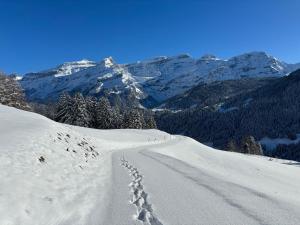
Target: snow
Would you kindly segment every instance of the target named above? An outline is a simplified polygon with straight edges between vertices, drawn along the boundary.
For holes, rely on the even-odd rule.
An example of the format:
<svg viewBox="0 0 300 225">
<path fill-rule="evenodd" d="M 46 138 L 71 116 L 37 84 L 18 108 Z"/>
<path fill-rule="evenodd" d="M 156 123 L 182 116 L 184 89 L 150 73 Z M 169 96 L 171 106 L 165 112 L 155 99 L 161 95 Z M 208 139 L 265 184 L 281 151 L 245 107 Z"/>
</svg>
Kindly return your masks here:
<svg viewBox="0 0 300 225">
<path fill-rule="evenodd" d="M 259 142 L 266 147 L 267 150 L 274 150 L 278 145 L 282 144 L 287 145 L 294 144 L 298 144 L 300 141 L 300 134 L 297 134 L 295 140 L 292 140 L 288 138 L 274 138 L 274 139 L 267 137 L 262 138 Z"/>
<path fill-rule="evenodd" d="M 107 57 L 109 58 L 105 58 L 99 63 L 103 64 L 104 67 L 109 68 L 113 66 L 115 64 L 113 58 L 111 57 Z"/>
<path fill-rule="evenodd" d="M 157 225 L 174 224 L 205 224 L 209 225 L 248 224 L 300 224 L 300 172 L 299 163 L 288 161 L 271 159 L 266 157 L 254 156 L 216 150 L 183 136 L 173 136 L 157 130 L 97 130 L 72 126 L 56 123 L 39 115 L 0 105 L 0 224 L 7 225 L 52 225 L 143 224 Z"/>
<path fill-rule="evenodd" d="M 58 93 L 65 91 L 81 91 L 89 94 L 96 93 L 99 86 L 99 82 L 103 83 L 103 89 L 112 90 L 123 92 L 129 89 L 141 91 L 136 93 L 138 99 L 142 99 L 150 96 L 159 101 L 163 101 L 178 94 L 182 94 L 201 82 L 207 83 L 220 80 L 239 79 L 245 77 L 281 77 L 300 67 L 300 64 L 287 64 L 263 52 L 252 52 L 227 59 L 220 59 L 212 55 L 205 55 L 198 59 L 196 59 L 187 54 L 183 54 L 169 57 L 165 56 L 157 57 L 153 59 L 127 64 L 117 64 L 112 57 L 108 57 L 97 63 L 86 60 L 65 63 L 53 69 L 25 75 L 21 82 L 22 86 L 31 100 L 45 100 L 53 98 L 57 98 Z M 109 79 L 106 74 L 111 74 Z"/>
</svg>

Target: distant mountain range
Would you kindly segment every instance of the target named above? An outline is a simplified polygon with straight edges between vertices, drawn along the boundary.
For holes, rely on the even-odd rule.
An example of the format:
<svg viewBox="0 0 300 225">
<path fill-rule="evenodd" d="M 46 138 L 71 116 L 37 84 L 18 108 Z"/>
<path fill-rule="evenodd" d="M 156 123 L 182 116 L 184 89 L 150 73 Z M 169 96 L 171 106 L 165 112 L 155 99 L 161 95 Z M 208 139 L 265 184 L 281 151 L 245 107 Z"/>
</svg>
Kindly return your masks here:
<svg viewBox="0 0 300 225">
<path fill-rule="evenodd" d="M 34 73 L 29 73 L 18 79 L 26 94 L 27 99 L 32 102 L 43 103 L 56 102 L 62 92 L 73 94 L 79 92 L 86 96 L 92 96 L 97 97 L 104 96 L 108 97 L 112 104 L 124 107 L 143 107 L 151 109 L 159 129 L 174 134 L 183 134 L 217 148 L 230 150 L 229 145 L 235 144 L 240 147 L 244 137 L 252 136 L 263 145 L 264 154 L 272 156 L 300 161 L 300 69 L 300 64 L 289 64 L 279 60 L 263 52 L 251 52 L 224 60 L 211 55 L 206 55 L 198 59 L 193 58 L 186 54 L 172 57 L 160 57 L 128 64 L 118 64 L 110 57 L 106 58 L 99 62 L 95 62 L 87 60 L 65 63 L 54 68 Z"/>
<path fill-rule="evenodd" d="M 25 74 L 20 82 L 26 93 L 27 98 L 31 101 L 45 102 L 52 101 L 56 101 L 60 94 L 65 91 L 71 93 L 80 92 L 86 95 L 99 96 L 103 95 L 112 96 L 129 96 L 136 101 L 136 103 L 148 107 L 158 106 L 169 99 L 184 93 L 189 90 L 198 85 L 217 81 L 234 80 L 244 78 L 255 78 L 282 77 L 299 68 L 300 64 L 289 64 L 281 61 L 263 52 L 252 52 L 245 54 L 233 57 L 227 60 L 220 59 L 212 55 L 206 55 L 198 59 L 193 58 L 186 54 L 170 57 L 159 57 L 148 60 L 127 64 L 117 64 L 111 57 L 106 58 L 99 62 L 95 62 L 87 60 L 65 63 L 54 68 L 38 72 Z"/>
</svg>

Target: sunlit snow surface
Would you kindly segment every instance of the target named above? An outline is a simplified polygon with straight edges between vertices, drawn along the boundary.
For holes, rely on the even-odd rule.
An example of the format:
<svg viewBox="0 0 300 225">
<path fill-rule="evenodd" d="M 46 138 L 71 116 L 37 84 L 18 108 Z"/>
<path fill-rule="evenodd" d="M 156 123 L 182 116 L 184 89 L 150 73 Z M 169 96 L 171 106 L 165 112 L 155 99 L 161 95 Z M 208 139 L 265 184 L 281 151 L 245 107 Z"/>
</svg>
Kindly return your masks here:
<svg viewBox="0 0 300 225">
<path fill-rule="evenodd" d="M 86 60 L 75 62 L 66 63 L 52 69 L 35 73 L 26 74 L 21 81 L 21 85 L 25 90 L 29 99 L 36 100 L 40 100 L 55 99 L 63 91 L 73 92 L 80 91 L 87 94 L 94 94 L 104 90 L 123 93 L 131 89 L 138 99 L 146 98 L 150 96 L 158 101 L 162 101 L 179 94 L 183 93 L 201 82 L 210 82 L 223 80 L 238 79 L 245 77 L 280 77 L 286 75 L 300 67 L 300 64 L 287 64 L 263 52 L 252 52 L 231 58 L 227 60 L 220 59 L 212 55 L 206 55 L 198 59 L 194 58 L 187 54 L 183 54 L 171 57 L 162 56 L 152 59 L 129 64 L 118 64 L 110 57 L 106 58 L 99 62 L 94 62 Z"/>
<path fill-rule="evenodd" d="M 295 162 L 271 159 L 266 157 L 252 156 L 215 150 L 184 136 L 174 136 L 155 130 L 97 130 L 70 126 L 56 123 L 36 114 L 0 105 L 0 225 L 87 225 L 114 224 L 118 225 L 135 224 L 190 224 L 225 225 L 278 224 L 291 225 L 300 224 L 300 164 Z"/>
</svg>

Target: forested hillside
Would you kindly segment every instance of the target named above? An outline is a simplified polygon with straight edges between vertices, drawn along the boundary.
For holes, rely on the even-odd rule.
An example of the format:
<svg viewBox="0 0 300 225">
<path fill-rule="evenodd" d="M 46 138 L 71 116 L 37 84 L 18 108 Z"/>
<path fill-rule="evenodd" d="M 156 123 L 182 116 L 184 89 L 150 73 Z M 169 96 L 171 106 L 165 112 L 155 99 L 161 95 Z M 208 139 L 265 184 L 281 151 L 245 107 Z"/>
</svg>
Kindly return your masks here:
<svg viewBox="0 0 300 225">
<path fill-rule="evenodd" d="M 279 78 L 246 78 L 235 80 L 220 81 L 216 81 L 211 83 L 202 83 L 196 86 L 188 91 L 184 93 L 171 98 L 167 100 L 160 105 L 159 108 L 171 109 L 176 110 L 187 109 L 191 107 L 201 107 L 199 108 L 207 107 L 216 106 L 221 104 L 228 99 L 245 93 L 250 92 L 275 81 L 275 80 Z"/>
<path fill-rule="evenodd" d="M 228 147 L 229 143 L 239 145 L 243 137 L 251 135 L 258 141 L 265 137 L 274 138 L 287 138 L 293 140 L 300 131 L 300 116 L 299 112 L 300 106 L 300 71 L 298 70 L 287 76 L 270 83 L 251 92 L 242 94 L 228 99 L 224 103 L 219 109 L 211 108 L 198 108 L 181 111 L 176 113 L 166 112 L 160 113 L 156 116 L 158 128 L 171 133 L 182 134 L 192 137 L 202 142 L 212 144 L 214 147 L 231 150 Z M 267 146 L 265 146 L 265 153 L 274 156 L 300 160 L 299 154 L 296 153 L 298 147 L 293 148 L 289 147 L 289 153 L 282 154 L 283 145 L 281 145 L 279 150 L 267 151 Z"/>
</svg>

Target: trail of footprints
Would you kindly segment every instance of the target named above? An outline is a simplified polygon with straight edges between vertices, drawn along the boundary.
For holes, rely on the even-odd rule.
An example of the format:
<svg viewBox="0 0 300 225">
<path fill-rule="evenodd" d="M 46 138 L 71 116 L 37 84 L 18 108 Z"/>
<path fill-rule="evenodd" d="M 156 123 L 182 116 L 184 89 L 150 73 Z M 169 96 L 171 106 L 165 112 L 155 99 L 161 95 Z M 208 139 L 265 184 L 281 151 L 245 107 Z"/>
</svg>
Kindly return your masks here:
<svg viewBox="0 0 300 225">
<path fill-rule="evenodd" d="M 137 212 L 135 216 L 135 218 L 143 223 L 143 224 L 148 225 L 164 225 L 154 216 L 152 207 L 150 203 L 149 203 L 147 199 L 148 195 L 144 190 L 142 183 L 143 177 L 136 168 L 131 165 L 128 161 L 123 158 L 121 160 L 121 165 L 127 169 L 128 169 L 130 176 L 132 177 L 132 181 L 129 185 L 130 188 L 132 193 L 132 198 L 130 201 L 131 204 L 135 205 Z"/>
</svg>

